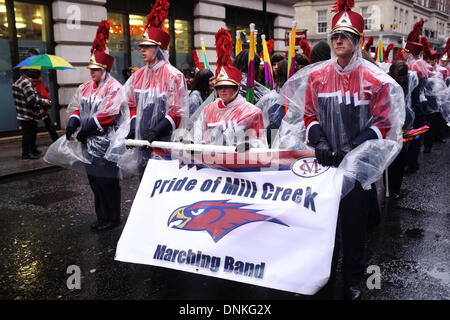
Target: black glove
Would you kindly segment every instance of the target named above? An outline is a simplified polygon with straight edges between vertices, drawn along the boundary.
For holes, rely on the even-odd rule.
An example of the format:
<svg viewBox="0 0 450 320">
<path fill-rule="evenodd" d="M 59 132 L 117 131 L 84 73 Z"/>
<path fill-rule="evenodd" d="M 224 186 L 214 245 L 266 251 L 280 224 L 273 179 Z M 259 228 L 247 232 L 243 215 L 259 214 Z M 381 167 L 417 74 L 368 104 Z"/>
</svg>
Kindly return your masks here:
<svg viewBox="0 0 450 320">
<path fill-rule="evenodd" d="M 99 135 L 101 132 L 96 124 L 94 119 L 91 118 L 82 128 L 78 134 L 77 135 L 77 140 L 83 143 L 87 143 L 87 138 L 94 135 Z"/>
<path fill-rule="evenodd" d="M 377 135 L 374 130 L 370 128 L 367 128 L 361 132 L 354 140 L 342 146 L 334 155 L 333 163 L 332 166 L 337 167 L 338 167 L 343 160 L 346 154 L 364 142 L 368 140 L 377 139 Z"/>
<path fill-rule="evenodd" d="M 126 138 L 127 139 L 135 139 L 135 129 L 136 117 L 135 117 L 131 119 L 130 124 L 130 130 Z"/>
<path fill-rule="evenodd" d="M 154 128 L 150 129 L 144 131 L 142 139 L 149 141 L 151 143 L 161 137 L 162 137 L 166 136 L 170 134 L 172 130 L 172 125 L 170 121 L 166 118 L 163 118 Z"/>
<path fill-rule="evenodd" d="M 334 167 L 338 167 L 343 160 L 346 154 L 358 146 L 355 143 L 351 142 L 341 147 L 340 150 L 335 153 L 333 157 L 333 161 L 332 166 Z"/>
<path fill-rule="evenodd" d="M 236 148 L 235 152 L 242 153 L 249 151 L 252 146 L 251 145 L 249 142 L 245 142 L 238 144 L 236 147 Z"/>
<path fill-rule="evenodd" d="M 191 140 L 182 138 L 184 139 L 181 140 L 181 143 L 186 144 L 193 144 L 195 143 Z M 193 150 L 189 150 L 191 151 L 185 151 L 191 155 L 194 155 L 195 153 L 195 151 Z"/>
<path fill-rule="evenodd" d="M 70 118 L 66 127 L 66 139 L 69 140 L 70 140 L 71 136 L 75 133 L 80 124 L 80 120 L 76 117 L 70 117 Z"/>
<path fill-rule="evenodd" d="M 158 134 L 155 130 L 151 129 L 149 130 L 147 130 L 144 132 L 143 139 L 149 141 L 147 142 L 151 143 L 157 139 L 158 138 Z"/>
<path fill-rule="evenodd" d="M 331 166 L 333 163 L 333 155 L 331 150 L 331 146 L 326 138 L 327 137 L 321 136 L 318 142 L 315 147 L 315 152 L 316 160 L 317 158 L 319 164 L 325 166 Z"/>
</svg>

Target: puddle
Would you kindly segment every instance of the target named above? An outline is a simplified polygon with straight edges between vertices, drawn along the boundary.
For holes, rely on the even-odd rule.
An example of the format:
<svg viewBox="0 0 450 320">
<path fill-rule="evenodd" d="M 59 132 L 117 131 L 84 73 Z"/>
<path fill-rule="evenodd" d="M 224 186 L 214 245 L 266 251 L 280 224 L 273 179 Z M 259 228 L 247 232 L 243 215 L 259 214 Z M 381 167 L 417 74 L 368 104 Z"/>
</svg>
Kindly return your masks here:
<svg viewBox="0 0 450 320">
<path fill-rule="evenodd" d="M 52 192 L 44 193 L 23 200 L 22 202 L 35 205 L 41 206 L 45 208 L 46 208 L 55 203 L 65 200 L 69 199 L 78 195 L 80 195 L 78 193 L 71 191 L 67 191 L 60 190 Z"/>
<path fill-rule="evenodd" d="M 426 273 L 432 277 L 442 282 L 445 286 L 449 286 L 450 284 L 450 273 L 446 271 L 447 270 L 443 267 L 436 267 L 429 271 L 425 270 Z"/>
</svg>

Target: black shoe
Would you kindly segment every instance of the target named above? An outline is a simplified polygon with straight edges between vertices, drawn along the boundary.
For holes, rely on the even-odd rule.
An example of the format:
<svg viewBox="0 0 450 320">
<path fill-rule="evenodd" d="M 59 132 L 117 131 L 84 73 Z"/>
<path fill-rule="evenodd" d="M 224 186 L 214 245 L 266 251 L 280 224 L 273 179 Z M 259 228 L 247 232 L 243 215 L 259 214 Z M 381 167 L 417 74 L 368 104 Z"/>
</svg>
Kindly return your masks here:
<svg viewBox="0 0 450 320">
<path fill-rule="evenodd" d="M 41 157 L 38 155 L 36 155 L 32 153 L 27 153 L 29 154 L 23 154 L 22 156 L 22 160 L 31 159 L 31 160 L 38 159 Z"/>
<path fill-rule="evenodd" d="M 105 222 L 98 225 L 94 230 L 97 231 L 105 231 L 113 229 L 121 225 L 121 221 L 117 221 L 119 222 Z"/>
<path fill-rule="evenodd" d="M 411 174 L 416 172 L 418 169 L 418 167 L 408 167 L 405 171 L 405 173 Z"/>
<path fill-rule="evenodd" d="M 361 292 L 359 288 L 350 286 L 351 287 L 345 287 L 344 290 L 344 299 L 349 300 L 361 300 Z"/>
<path fill-rule="evenodd" d="M 426 153 L 430 153 L 431 151 L 431 147 L 425 147 L 423 152 Z"/>
<path fill-rule="evenodd" d="M 437 141 L 437 142 L 442 143 L 446 143 L 446 140 L 441 138 L 440 137 Z"/>
<path fill-rule="evenodd" d="M 98 226 L 102 224 L 103 222 L 97 220 L 96 222 L 95 220 L 95 222 L 90 225 L 92 226 L 90 226 L 92 230 L 95 230 Z"/>
<path fill-rule="evenodd" d="M 31 153 L 34 155 L 41 155 L 42 151 L 37 149 L 35 151 L 34 149 Z"/>
<path fill-rule="evenodd" d="M 389 196 L 391 199 L 396 200 L 400 199 L 400 195 L 397 193 L 390 193 L 390 196 Z"/>
</svg>

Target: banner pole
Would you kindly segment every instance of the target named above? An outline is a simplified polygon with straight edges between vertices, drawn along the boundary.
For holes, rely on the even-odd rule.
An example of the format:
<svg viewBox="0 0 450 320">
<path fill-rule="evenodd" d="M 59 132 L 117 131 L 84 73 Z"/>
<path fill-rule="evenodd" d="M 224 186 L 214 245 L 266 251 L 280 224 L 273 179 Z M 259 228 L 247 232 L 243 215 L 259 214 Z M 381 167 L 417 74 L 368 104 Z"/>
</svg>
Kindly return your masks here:
<svg viewBox="0 0 450 320">
<path fill-rule="evenodd" d="M 141 140 L 125 139 L 125 146 L 136 147 L 147 147 L 165 149 L 179 150 L 186 151 L 194 151 L 208 153 L 208 152 L 225 153 L 236 153 L 236 146 L 207 145 L 201 144 L 189 144 L 178 142 L 154 141 L 150 144 L 147 140 Z M 282 151 L 276 149 L 256 148 L 252 148 L 248 151 L 252 153 L 265 152 L 277 152 Z"/>
<path fill-rule="evenodd" d="M 386 184 L 385 182 L 386 188 L 386 195 L 385 193 L 386 197 L 390 198 L 388 197 L 390 197 L 389 193 L 389 189 L 388 174 L 388 169 L 386 168 L 385 172 L 385 176 Z"/>
</svg>

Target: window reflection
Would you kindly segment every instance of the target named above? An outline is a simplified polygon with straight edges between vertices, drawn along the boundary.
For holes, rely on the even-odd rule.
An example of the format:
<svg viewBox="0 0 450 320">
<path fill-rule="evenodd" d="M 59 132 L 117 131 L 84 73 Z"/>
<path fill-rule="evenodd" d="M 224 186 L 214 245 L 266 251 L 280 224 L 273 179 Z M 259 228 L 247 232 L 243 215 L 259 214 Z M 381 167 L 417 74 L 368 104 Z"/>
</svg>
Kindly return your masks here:
<svg viewBox="0 0 450 320">
<path fill-rule="evenodd" d="M 125 49 L 124 24 L 125 15 L 116 13 L 108 13 L 108 21 L 110 25 L 110 33 L 109 40 L 107 44 L 109 51 L 110 55 L 114 56 L 114 63 L 111 71 L 111 75 L 116 79 L 123 84 L 128 78 L 126 73 L 128 68 Z"/>
<path fill-rule="evenodd" d="M 14 103 L 11 92 L 11 87 L 13 82 L 13 78 L 11 62 L 11 57 L 10 42 L 8 35 L 7 12 L 5 2 L 4 0 L 0 0 L 0 103 L 2 106 L 2 110 L 0 120 L 0 131 L 16 130 L 18 124 L 16 117 Z"/>
<path fill-rule="evenodd" d="M 191 65 L 191 55 L 192 49 L 191 36 L 192 32 L 191 31 L 191 27 L 189 21 L 185 20 L 175 20 L 175 37 L 176 59 L 176 67 L 182 71 L 190 69 Z"/>
</svg>

